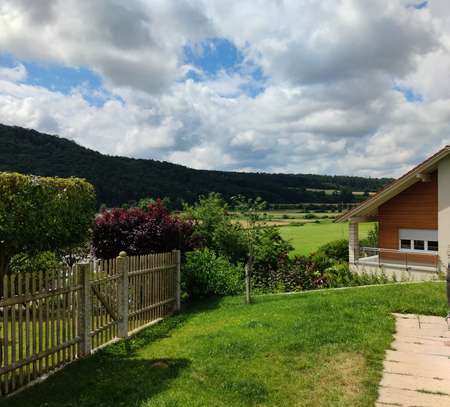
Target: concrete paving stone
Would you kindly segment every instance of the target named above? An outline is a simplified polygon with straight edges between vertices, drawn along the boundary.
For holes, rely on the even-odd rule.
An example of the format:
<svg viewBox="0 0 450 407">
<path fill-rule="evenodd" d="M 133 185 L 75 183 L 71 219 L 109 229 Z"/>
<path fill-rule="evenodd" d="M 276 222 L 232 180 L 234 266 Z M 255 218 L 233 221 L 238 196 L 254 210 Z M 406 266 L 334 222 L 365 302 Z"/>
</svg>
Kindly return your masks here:
<svg viewBox="0 0 450 407">
<path fill-rule="evenodd" d="M 391 348 L 386 351 L 383 367 L 384 371 L 379 390 L 379 397 L 375 406 L 432 407 L 450 407 L 450 332 L 444 318 L 430 316 L 395 314 L 396 320 L 396 332 Z"/>
<path fill-rule="evenodd" d="M 413 365 L 400 362 L 396 362 L 384 361 L 383 365 L 384 367 L 384 372 L 401 374 L 405 375 L 409 375 L 421 377 L 446 379 L 450 380 L 450 369 L 447 371 L 436 371 L 431 364 L 428 368 L 418 367 Z"/>
<path fill-rule="evenodd" d="M 446 370 L 450 369 L 450 359 L 446 356 L 436 356 L 431 354 L 419 353 L 415 353 L 399 351 L 388 350 L 386 352 L 385 359 L 391 361 L 395 361 L 413 365 L 419 367 L 427 367 L 431 365 L 436 370 L 442 369 Z"/>
<path fill-rule="evenodd" d="M 420 354 L 426 354 L 445 357 L 450 357 L 450 347 L 440 344 L 436 343 L 434 346 L 430 345 L 424 345 L 412 344 L 408 343 L 394 342 L 391 346 L 392 350 L 403 352 L 406 352 Z"/>
<path fill-rule="evenodd" d="M 427 391 L 433 393 L 441 393 L 446 394 L 450 396 L 450 379 L 441 379 L 402 375 L 384 372 L 382 380 L 380 383 L 380 386 L 401 389 L 413 390 L 417 391 L 418 390 Z"/>
<path fill-rule="evenodd" d="M 450 339 L 446 337 L 440 337 L 438 338 L 434 337 L 430 337 L 426 338 L 422 337 L 399 335 L 395 334 L 393 343 L 397 342 L 402 343 L 408 343 L 420 345 L 432 345 L 430 346 L 440 345 L 450 347 Z"/>
<path fill-rule="evenodd" d="M 391 403 L 391 405 L 395 405 L 405 407 L 446 407 L 450 406 L 450 396 L 445 395 L 421 392 L 409 390 L 400 389 L 385 387 L 380 387 L 378 403 Z"/>
<path fill-rule="evenodd" d="M 414 336 L 415 337 L 429 339 L 434 337 L 437 338 L 449 338 L 447 332 L 440 329 L 427 328 L 421 329 L 413 329 L 403 328 L 402 330 L 401 328 L 402 335 L 408 337 Z"/>
</svg>

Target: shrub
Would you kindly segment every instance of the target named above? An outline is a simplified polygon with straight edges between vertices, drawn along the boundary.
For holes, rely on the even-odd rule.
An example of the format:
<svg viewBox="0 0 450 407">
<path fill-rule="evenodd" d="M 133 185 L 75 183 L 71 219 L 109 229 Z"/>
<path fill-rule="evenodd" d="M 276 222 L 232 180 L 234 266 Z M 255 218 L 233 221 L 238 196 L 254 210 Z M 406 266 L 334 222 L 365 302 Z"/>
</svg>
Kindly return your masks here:
<svg viewBox="0 0 450 407">
<path fill-rule="evenodd" d="M 366 273 L 359 275 L 350 271 L 348 263 L 334 263 L 333 265 L 326 269 L 324 275 L 325 283 L 326 287 L 334 287 L 357 286 L 375 284 L 384 284 L 390 282 L 386 275 L 382 274 L 378 275 L 378 274 L 371 275 Z"/>
<path fill-rule="evenodd" d="M 308 220 L 313 219 L 317 219 L 317 215 L 316 215 L 313 213 L 305 213 L 305 216 L 304 214 L 303 218 Z"/>
<path fill-rule="evenodd" d="M 354 274 L 350 271 L 348 263 L 337 263 L 337 262 L 325 270 L 324 277 L 325 283 L 327 287 L 337 287 L 352 286 L 357 285 L 358 276 Z"/>
<path fill-rule="evenodd" d="M 187 253 L 185 262 L 182 274 L 184 291 L 191 297 L 232 295 L 242 292 L 244 271 L 242 264 L 232 265 L 227 258 L 217 255 L 211 250 L 207 248 L 203 248 Z"/>
<path fill-rule="evenodd" d="M 155 202 L 149 205 L 146 210 L 135 208 L 128 209 L 118 208 L 101 213 L 96 219 L 93 234 L 93 251 L 96 257 L 107 259 L 115 257 L 122 251 L 126 251 L 130 255 L 138 255 L 159 252 L 164 252 L 176 249 L 184 251 L 189 250 L 195 247 L 195 241 L 193 237 L 193 227 L 192 223 L 170 215 L 159 199 Z"/>
<path fill-rule="evenodd" d="M 73 178 L 52 178 L 0 172 L 0 275 L 6 272 L 7 266 L 11 258 L 18 253 L 24 253 L 32 257 L 42 251 L 53 251 L 61 254 L 66 250 L 78 246 L 88 239 L 95 212 L 95 194 L 93 186 L 84 180 Z"/>
<path fill-rule="evenodd" d="M 288 257 L 282 259 L 276 268 L 268 269 L 263 273 L 258 273 L 258 278 L 255 282 L 255 287 L 259 290 L 264 292 L 279 291 L 294 291 L 309 290 L 324 287 L 323 271 L 331 265 L 331 261 L 322 256 L 314 255 L 316 256 L 296 256 L 293 260 Z"/>
<path fill-rule="evenodd" d="M 9 265 L 9 270 L 13 273 L 25 272 L 36 273 L 40 273 L 58 269 L 61 265 L 59 258 L 54 252 L 46 251 L 32 255 L 25 253 L 17 254 L 11 258 Z"/>
<path fill-rule="evenodd" d="M 368 236 L 364 243 L 366 247 L 378 247 L 378 236 L 379 232 L 378 227 L 378 223 L 375 223 L 373 228 L 369 231 Z"/>
<path fill-rule="evenodd" d="M 326 244 L 321 246 L 316 252 L 338 262 L 349 262 L 349 245 L 347 239 L 341 239 L 339 240 L 332 241 Z"/>
<path fill-rule="evenodd" d="M 273 227 L 268 227 L 260 230 L 256 238 L 255 251 L 255 256 L 253 266 L 252 282 L 257 287 L 262 287 L 273 285 L 269 282 L 276 280 L 279 273 L 279 269 L 284 267 L 288 259 L 288 255 L 292 248 L 290 244 L 282 238 L 277 228 Z"/>
<path fill-rule="evenodd" d="M 199 202 L 192 206 L 185 206 L 184 210 L 188 219 L 192 220 L 194 227 L 194 236 L 200 241 L 203 246 L 211 249 L 221 256 L 227 257 L 233 262 L 243 261 L 246 256 L 247 248 L 244 231 L 240 224 L 232 221 L 228 215 L 228 206 L 218 193 L 212 193 L 207 196 L 200 197 Z"/>
</svg>

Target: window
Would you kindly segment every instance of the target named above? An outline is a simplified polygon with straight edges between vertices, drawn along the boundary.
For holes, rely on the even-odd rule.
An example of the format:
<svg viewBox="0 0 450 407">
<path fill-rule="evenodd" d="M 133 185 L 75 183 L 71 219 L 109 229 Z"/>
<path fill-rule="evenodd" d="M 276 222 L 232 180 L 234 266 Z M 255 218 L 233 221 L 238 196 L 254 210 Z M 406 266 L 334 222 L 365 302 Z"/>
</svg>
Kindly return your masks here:
<svg viewBox="0 0 450 407">
<path fill-rule="evenodd" d="M 438 241 L 428 241 L 427 244 L 427 250 L 430 251 L 438 251 Z"/>
<path fill-rule="evenodd" d="M 418 229 L 399 229 L 399 246 L 400 250 L 407 251 L 412 251 L 427 252 L 434 253 L 438 251 L 438 230 Z"/>
<path fill-rule="evenodd" d="M 403 239 L 401 239 L 401 249 L 403 249 L 410 250 L 411 248 L 411 240 Z"/>
</svg>

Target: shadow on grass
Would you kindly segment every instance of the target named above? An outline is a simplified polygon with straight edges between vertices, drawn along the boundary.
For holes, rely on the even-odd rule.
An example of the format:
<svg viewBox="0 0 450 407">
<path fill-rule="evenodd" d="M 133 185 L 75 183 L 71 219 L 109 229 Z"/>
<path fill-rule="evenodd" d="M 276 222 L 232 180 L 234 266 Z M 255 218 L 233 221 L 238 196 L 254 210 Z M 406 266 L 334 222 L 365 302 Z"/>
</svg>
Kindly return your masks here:
<svg viewBox="0 0 450 407">
<path fill-rule="evenodd" d="M 0 405 L 11 407 L 31 407 L 44 406 L 48 407 L 75 406 L 137 406 L 168 388 L 172 380 L 179 376 L 182 370 L 190 366 L 190 361 L 183 359 L 167 359 L 163 360 L 151 359 L 126 359 L 105 357 L 99 362 L 98 358 L 92 357 L 70 366 L 43 383 L 20 393 L 12 398 L 5 399 Z"/>
<path fill-rule="evenodd" d="M 181 327 L 191 318 L 200 312 L 209 312 L 217 308 L 221 299 L 210 299 L 203 302 L 190 303 L 183 312 L 168 318 L 160 323 L 143 330 L 134 336 L 106 347 L 89 357 L 75 362 L 47 379 L 43 383 L 35 385 L 11 397 L 0 400 L 0 407 L 31 407 L 44 406 L 48 407 L 73 406 L 136 406 L 168 388 L 172 380 L 179 376 L 182 370 L 189 367 L 190 361 L 186 359 L 144 359 L 136 358 L 139 349 L 152 343 L 170 337 L 171 332 Z"/>
</svg>

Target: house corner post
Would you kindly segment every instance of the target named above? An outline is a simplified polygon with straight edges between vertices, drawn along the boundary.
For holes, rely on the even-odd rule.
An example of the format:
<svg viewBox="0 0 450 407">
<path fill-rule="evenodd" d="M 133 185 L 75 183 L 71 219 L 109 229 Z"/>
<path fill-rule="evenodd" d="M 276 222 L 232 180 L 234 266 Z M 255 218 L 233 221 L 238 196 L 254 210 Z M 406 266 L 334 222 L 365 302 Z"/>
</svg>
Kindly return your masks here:
<svg viewBox="0 0 450 407">
<path fill-rule="evenodd" d="M 356 263 L 359 258 L 359 244 L 358 223 L 350 220 L 349 225 L 349 263 L 352 264 L 356 264 Z"/>
<path fill-rule="evenodd" d="M 176 313 L 181 311 L 181 251 L 179 250 L 173 250 L 174 255 L 175 253 L 176 269 L 175 281 L 176 291 L 176 302 L 175 309 Z"/>
<path fill-rule="evenodd" d="M 119 307 L 118 314 L 119 318 L 118 325 L 118 338 L 128 338 L 128 290 L 129 283 L 128 268 L 128 258 L 126 252 L 122 251 L 116 259 L 117 263 L 117 273 L 120 275 L 118 288 L 119 302 Z"/>
<path fill-rule="evenodd" d="M 90 355 L 92 350 L 91 335 L 91 274 L 93 262 L 79 264 L 77 265 L 79 282 L 81 287 L 81 297 L 78 322 L 78 334 L 80 338 L 80 345 L 79 347 L 80 357 L 85 357 Z"/>
<path fill-rule="evenodd" d="M 450 244 L 448 247 L 449 258 L 447 266 L 446 275 L 446 279 L 447 297 L 447 301 L 448 313 L 446 319 L 450 330 Z"/>
</svg>

